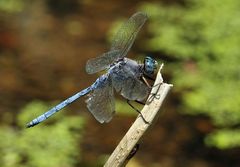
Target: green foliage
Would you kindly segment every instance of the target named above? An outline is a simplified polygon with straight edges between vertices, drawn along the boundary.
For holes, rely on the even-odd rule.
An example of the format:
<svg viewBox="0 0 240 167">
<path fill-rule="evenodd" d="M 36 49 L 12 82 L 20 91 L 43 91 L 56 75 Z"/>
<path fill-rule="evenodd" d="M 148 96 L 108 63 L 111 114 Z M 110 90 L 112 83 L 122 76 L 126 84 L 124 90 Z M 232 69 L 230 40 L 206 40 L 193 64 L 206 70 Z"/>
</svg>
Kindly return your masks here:
<svg viewBox="0 0 240 167">
<path fill-rule="evenodd" d="M 12 13 L 21 11 L 23 8 L 24 4 L 23 0 L 0 0 L 0 11 L 2 11 Z"/>
<path fill-rule="evenodd" d="M 239 64 L 240 56 L 239 46 L 240 40 L 240 9 L 239 11 L 240 1 L 236 0 L 188 0 L 184 6 L 175 4 L 170 6 L 159 4 L 144 3 L 140 9 L 150 14 L 149 29 L 152 37 L 147 42 L 146 48 L 160 52 L 171 57 L 177 58 L 178 61 L 168 63 L 169 69 L 173 76 L 174 89 L 182 93 L 183 109 L 185 113 L 194 114 L 204 113 L 212 118 L 213 122 L 216 126 L 229 128 L 228 131 L 231 131 L 231 127 L 240 123 L 240 113 L 239 109 L 240 99 L 240 68 Z M 227 131 L 220 129 L 218 134 L 212 134 L 211 139 L 215 135 L 219 139 L 219 133 L 223 134 Z M 217 143 L 217 140 L 212 140 L 211 144 L 220 147 Z M 225 135 L 225 137 L 234 140 L 232 136 Z M 236 136 L 236 142 L 240 142 Z"/>
<path fill-rule="evenodd" d="M 51 118 L 51 125 L 46 125 L 49 121 L 44 122 L 44 124 L 40 124 L 33 128 L 28 129 L 22 128 L 20 129 L 7 126 L 0 128 L 0 153 L 1 155 L 0 160 L 1 166 L 10 167 L 24 167 L 32 166 L 37 167 L 60 167 L 58 166 L 72 167 L 78 161 L 80 156 L 78 143 L 80 142 L 81 138 L 81 134 L 76 135 L 76 131 L 81 132 L 84 125 L 83 119 L 78 116 L 63 116 L 64 112 L 60 113 Z M 25 107 L 21 112 L 18 118 L 18 122 L 19 126 L 24 127 L 26 124 L 28 122 L 36 116 L 40 114 L 44 111 L 49 108 L 47 105 L 41 102 L 32 102 Z M 55 121 L 61 117 L 61 121 Z"/>
<path fill-rule="evenodd" d="M 222 129 L 224 130 L 219 130 L 213 133 L 207 137 L 206 136 L 205 143 L 210 146 L 215 145 L 219 148 L 222 149 L 226 149 L 230 148 L 239 147 L 240 145 L 240 130 L 231 130 L 225 129 L 227 130 Z"/>
</svg>

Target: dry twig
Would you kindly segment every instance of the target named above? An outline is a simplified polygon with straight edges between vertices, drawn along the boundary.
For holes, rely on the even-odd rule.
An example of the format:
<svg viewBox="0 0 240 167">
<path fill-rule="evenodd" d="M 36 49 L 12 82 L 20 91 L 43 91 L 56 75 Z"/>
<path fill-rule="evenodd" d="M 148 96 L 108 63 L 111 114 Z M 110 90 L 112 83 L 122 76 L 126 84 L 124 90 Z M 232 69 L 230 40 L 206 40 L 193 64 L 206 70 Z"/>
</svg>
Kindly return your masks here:
<svg viewBox="0 0 240 167">
<path fill-rule="evenodd" d="M 160 72 L 163 66 L 163 63 L 160 68 L 153 87 L 145 105 L 141 112 L 144 117 L 148 122 L 148 123 L 144 122 L 144 121 L 139 115 L 128 131 L 122 139 L 109 158 L 105 164 L 104 167 L 120 167 L 125 166 L 133 153 L 132 151 L 136 148 L 137 144 L 139 141 L 144 135 L 147 130 L 152 124 L 154 120 L 160 112 L 159 111 L 159 110 L 162 105 L 164 99 L 172 86 L 171 84 L 164 83 L 163 80 L 162 76 Z"/>
</svg>

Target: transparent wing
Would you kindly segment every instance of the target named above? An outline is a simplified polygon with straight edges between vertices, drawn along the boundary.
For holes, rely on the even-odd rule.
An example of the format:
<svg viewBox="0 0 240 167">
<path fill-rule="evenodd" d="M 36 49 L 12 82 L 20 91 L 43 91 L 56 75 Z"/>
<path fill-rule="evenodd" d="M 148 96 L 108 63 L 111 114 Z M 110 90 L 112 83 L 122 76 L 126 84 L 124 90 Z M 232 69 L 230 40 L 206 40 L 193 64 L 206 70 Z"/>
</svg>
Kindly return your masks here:
<svg viewBox="0 0 240 167">
<path fill-rule="evenodd" d="M 88 60 L 86 66 L 86 71 L 88 74 L 92 74 L 103 70 L 105 69 L 111 64 L 118 58 L 120 53 L 122 53 L 118 50 L 114 50 L 103 54 L 100 56 L 99 57 Z"/>
<path fill-rule="evenodd" d="M 127 20 L 120 28 L 113 38 L 111 48 L 109 52 L 105 53 L 99 57 L 92 59 L 87 62 L 86 69 L 87 73 L 92 74 L 105 69 L 116 60 L 125 56 L 131 47 L 137 35 L 137 34 L 147 19 L 147 15 L 143 13 L 139 12 L 137 13 L 136 13 Z"/>
<path fill-rule="evenodd" d="M 145 99 L 148 94 L 148 87 L 140 81 L 134 78 L 128 78 L 124 83 L 121 90 L 121 95 L 122 95 L 128 99 L 131 100 L 136 100 L 141 101 Z"/>
<path fill-rule="evenodd" d="M 100 123 L 109 122 L 112 118 L 115 112 L 115 106 L 113 89 L 112 82 L 109 76 L 106 80 L 102 80 L 98 88 L 94 89 L 94 91 L 88 95 L 88 99 L 86 100 L 87 106 L 90 112 L 92 113 L 96 120 L 98 120 Z"/>
<path fill-rule="evenodd" d="M 116 72 L 112 72 L 111 75 L 112 80 L 114 88 L 116 89 L 116 91 L 120 92 L 121 95 L 127 99 L 132 100 L 137 100 L 141 101 L 145 99 L 149 92 L 149 88 L 140 80 L 129 70 L 128 70 L 121 69 Z"/>
<path fill-rule="evenodd" d="M 122 53 L 118 56 L 121 58 L 125 56 L 131 47 L 136 38 L 137 34 L 141 28 L 144 24 L 147 19 L 148 18 L 146 14 L 141 12 L 138 12 L 129 18 L 129 20 L 122 25 L 116 34 L 113 38 L 112 47 L 111 45 L 111 50 L 120 50 L 121 52 Z"/>
</svg>

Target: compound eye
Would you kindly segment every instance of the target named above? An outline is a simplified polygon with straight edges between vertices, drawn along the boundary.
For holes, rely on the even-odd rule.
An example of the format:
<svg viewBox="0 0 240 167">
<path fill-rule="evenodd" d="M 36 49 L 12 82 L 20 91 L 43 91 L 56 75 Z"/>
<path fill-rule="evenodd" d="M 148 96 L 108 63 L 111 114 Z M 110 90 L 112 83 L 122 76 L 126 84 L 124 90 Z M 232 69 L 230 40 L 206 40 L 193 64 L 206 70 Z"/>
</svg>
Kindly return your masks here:
<svg viewBox="0 0 240 167">
<path fill-rule="evenodd" d="M 144 70 L 145 74 L 150 75 L 152 75 L 156 70 L 158 65 L 157 61 L 150 57 L 146 57 L 144 61 Z"/>
<path fill-rule="evenodd" d="M 145 68 L 145 73 L 150 74 L 152 74 L 154 71 L 154 61 L 151 59 L 153 58 L 147 57 L 146 56 L 144 64 Z"/>
</svg>

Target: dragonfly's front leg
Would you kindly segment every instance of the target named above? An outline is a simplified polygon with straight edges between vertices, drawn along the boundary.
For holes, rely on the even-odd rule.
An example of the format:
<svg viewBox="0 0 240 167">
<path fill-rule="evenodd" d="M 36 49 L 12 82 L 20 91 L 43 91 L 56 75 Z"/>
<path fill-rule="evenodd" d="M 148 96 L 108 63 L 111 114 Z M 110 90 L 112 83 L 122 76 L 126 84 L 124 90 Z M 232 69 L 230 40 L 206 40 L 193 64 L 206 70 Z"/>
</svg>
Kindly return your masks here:
<svg viewBox="0 0 240 167">
<path fill-rule="evenodd" d="M 147 80 L 143 75 L 142 78 L 142 79 L 146 85 L 147 85 L 149 89 L 152 89 L 156 87 L 160 88 L 160 85 L 163 83 L 159 83 L 155 85 L 151 86 Z M 151 102 L 153 99 L 154 98 L 158 98 L 156 99 L 160 98 L 159 94 L 158 96 L 154 93 L 149 94 L 152 96 L 149 98 Z M 148 79 L 153 80 L 155 79 L 148 77 L 147 76 Z M 143 102 L 135 101 L 141 104 Z"/>
<path fill-rule="evenodd" d="M 159 83 L 153 86 L 151 86 L 147 80 L 143 75 L 142 78 L 145 84 L 151 89 L 154 87 L 155 87 L 159 86 L 158 87 L 163 83 Z M 153 80 L 155 79 L 152 78 L 147 78 Z"/>
<path fill-rule="evenodd" d="M 149 88 L 151 89 L 151 85 L 148 83 L 147 79 L 143 76 L 142 75 L 142 79 L 144 82 L 148 87 Z"/>
</svg>

